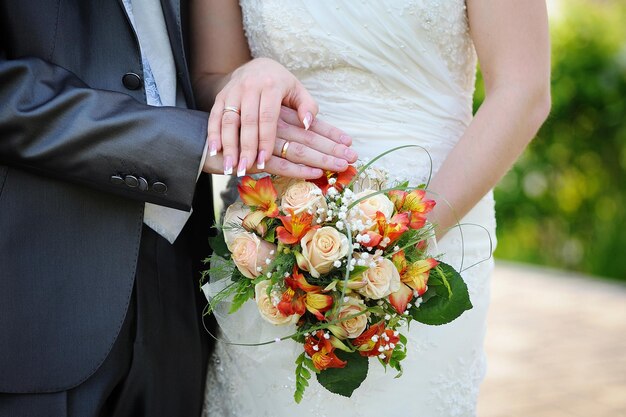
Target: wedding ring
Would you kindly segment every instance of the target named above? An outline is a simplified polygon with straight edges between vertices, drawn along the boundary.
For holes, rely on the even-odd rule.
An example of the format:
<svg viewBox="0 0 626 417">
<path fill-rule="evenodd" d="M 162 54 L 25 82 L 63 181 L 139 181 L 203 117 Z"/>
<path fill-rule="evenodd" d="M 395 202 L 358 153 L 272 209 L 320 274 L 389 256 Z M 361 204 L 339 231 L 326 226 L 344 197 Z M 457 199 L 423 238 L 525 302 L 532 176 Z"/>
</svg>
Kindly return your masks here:
<svg viewBox="0 0 626 417">
<path fill-rule="evenodd" d="M 281 157 L 284 159 L 286 159 L 286 154 L 290 144 L 290 142 L 285 140 L 284 144 L 282 146 L 281 153 Z"/>
<path fill-rule="evenodd" d="M 223 114 L 227 112 L 234 112 L 238 114 L 239 115 L 241 114 L 239 108 L 235 106 L 225 106 L 222 112 L 223 112 Z"/>
</svg>

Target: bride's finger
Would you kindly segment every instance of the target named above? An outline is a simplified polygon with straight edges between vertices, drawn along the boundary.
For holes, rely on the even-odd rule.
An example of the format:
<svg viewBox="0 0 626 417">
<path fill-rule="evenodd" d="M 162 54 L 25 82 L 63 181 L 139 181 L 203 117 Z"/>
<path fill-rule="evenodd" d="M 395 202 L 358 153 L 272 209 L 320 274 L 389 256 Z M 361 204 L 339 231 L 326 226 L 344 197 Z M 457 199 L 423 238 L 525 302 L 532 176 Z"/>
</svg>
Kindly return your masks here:
<svg viewBox="0 0 626 417">
<path fill-rule="evenodd" d="M 257 163 L 257 167 L 262 168 L 272 153 L 276 139 L 277 123 L 279 119 L 282 98 L 279 91 L 274 88 L 266 88 L 262 91 L 259 109 L 259 151 Z"/>
<path fill-rule="evenodd" d="M 333 141 L 334 142 L 343 144 L 347 146 L 351 146 L 352 140 L 350 136 L 343 131 L 315 117 L 309 129 L 310 130 Z M 303 123 L 298 118 L 298 113 L 294 110 L 282 105 L 280 118 L 289 125 L 300 127 Z"/>
<path fill-rule="evenodd" d="M 221 118 L 224 105 L 220 99 L 216 98 L 216 99 L 209 114 L 207 131 L 208 153 L 210 157 L 216 156 L 218 152 L 220 152 L 222 148 L 221 133 Z"/>
<path fill-rule="evenodd" d="M 307 131 L 301 128 L 283 122 L 279 123 L 277 136 L 286 140 L 304 145 L 307 147 L 327 155 L 345 160 L 351 163 L 355 162 L 358 157 L 357 153 L 351 148 L 343 144 L 334 141 L 311 130 Z"/>
<path fill-rule="evenodd" d="M 259 107 L 260 99 L 258 91 L 253 89 L 244 93 L 241 105 L 241 116 L 240 145 L 241 146 L 240 157 L 237 172 L 237 176 L 243 176 L 249 168 L 251 168 L 256 159 L 259 139 Z"/>
<path fill-rule="evenodd" d="M 241 96 L 238 90 L 232 90 L 224 97 L 224 109 L 221 115 L 221 132 L 224 160 L 224 172 L 226 176 L 232 174 L 233 167 L 237 166 L 238 160 L 238 149 L 240 128 Z"/>
<path fill-rule="evenodd" d="M 327 170 L 341 172 L 348 168 L 348 163 L 345 159 L 333 157 L 310 148 L 300 143 L 291 141 L 285 149 L 286 139 L 277 138 L 274 149 L 274 155 L 280 156 L 292 162 L 299 164 L 304 164 L 307 166 Z M 283 148 L 285 151 L 283 156 Z"/>
</svg>

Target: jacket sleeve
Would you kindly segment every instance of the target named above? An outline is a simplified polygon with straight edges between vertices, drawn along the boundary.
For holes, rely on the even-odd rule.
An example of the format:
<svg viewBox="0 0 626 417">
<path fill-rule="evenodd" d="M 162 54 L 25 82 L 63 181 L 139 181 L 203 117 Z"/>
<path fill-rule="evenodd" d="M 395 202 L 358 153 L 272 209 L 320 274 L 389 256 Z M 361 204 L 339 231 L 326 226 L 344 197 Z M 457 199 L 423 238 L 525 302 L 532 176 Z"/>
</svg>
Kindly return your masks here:
<svg viewBox="0 0 626 417">
<path fill-rule="evenodd" d="M 206 140 L 207 114 L 199 111 L 170 107 L 152 107 L 142 103 L 123 93 L 90 88 L 71 72 L 37 58 L 7 60 L 0 56 L 0 164 L 31 171 L 84 185 L 130 198 L 185 210 L 190 209 L 201 159 Z"/>
</svg>

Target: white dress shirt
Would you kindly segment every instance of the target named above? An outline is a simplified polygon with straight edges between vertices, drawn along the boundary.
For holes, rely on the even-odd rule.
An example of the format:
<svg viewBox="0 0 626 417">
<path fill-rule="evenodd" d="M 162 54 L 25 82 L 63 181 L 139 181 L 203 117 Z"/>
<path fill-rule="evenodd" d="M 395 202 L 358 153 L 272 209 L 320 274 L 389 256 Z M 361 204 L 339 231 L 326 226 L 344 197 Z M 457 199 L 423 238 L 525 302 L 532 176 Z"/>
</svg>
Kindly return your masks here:
<svg viewBox="0 0 626 417">
<path fill-rule="evenodd" d="M 175 106 L 177 102 L 177 93 L 176 70 L 163 13 L 159 0 L 123 0 L 126 11 L 138 37 L 142 58 L 145 91 L 148 105 L 157 106 Z M 144 223 L 173 244 L 176 239 L 192 213 L 167 207 L 146 203 L 144 214 Z M 205 160 L 207 151 L 205 147 L 198 173 L 199 177 Z"/>
</svg>

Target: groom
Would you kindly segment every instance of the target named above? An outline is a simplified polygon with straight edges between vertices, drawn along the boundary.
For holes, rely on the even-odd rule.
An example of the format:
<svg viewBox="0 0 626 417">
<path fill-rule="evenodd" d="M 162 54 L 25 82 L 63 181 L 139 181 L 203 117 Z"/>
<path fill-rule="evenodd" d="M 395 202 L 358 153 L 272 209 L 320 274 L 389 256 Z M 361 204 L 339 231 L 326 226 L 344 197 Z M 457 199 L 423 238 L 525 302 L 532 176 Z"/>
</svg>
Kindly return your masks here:
<svg viewBox="0 0 626 417">
<path fill-rule="evenodd" d="M 196 416 L 201 410 L 208 346 L 200 321 L 202 304 L 197 283 L 200 259 L 208 254 L 207 236 L 212 220 L 210 176 L 198 175 L 205 150 L 208 114 L 193 110 L 194 102 L 187 66 L 186 34 L 187 4 L 175 0 L 37 0 L 26 1 L 0 0 L 0 416 Z"/>
</svg>

